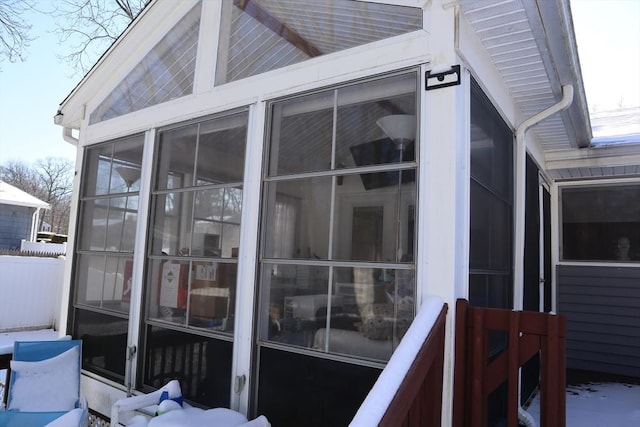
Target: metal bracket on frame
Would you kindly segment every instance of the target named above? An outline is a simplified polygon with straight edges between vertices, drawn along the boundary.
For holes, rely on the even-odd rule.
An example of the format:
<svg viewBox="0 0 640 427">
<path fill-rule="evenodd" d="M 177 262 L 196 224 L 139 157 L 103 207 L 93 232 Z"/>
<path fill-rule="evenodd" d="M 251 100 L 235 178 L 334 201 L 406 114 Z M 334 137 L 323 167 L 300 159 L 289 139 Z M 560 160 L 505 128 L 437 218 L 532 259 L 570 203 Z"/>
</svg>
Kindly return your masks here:
<svg viewBox="0 0 640 427">
<path fill-rule="evenodd" d="M 461 84 L 461 80 L 460 65 L 453 65 L 447 70 L 443 71 L 429 70 L 425 72 L 425 90 L 432 90 Z"/>
</svg>

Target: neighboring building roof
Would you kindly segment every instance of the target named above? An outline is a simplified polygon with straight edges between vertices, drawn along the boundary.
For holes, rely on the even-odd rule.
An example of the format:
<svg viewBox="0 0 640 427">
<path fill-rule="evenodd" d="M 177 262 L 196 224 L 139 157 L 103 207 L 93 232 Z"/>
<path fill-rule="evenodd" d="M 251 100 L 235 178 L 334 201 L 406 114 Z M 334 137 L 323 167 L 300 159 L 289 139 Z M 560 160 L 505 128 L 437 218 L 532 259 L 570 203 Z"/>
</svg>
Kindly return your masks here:
<svg viewBox="0 0 640 427">
<path fill-rule="evenodd" d="M 617 146 L 629 144 L 640 144 L 640 105 L 633 107 L 628 107 L 615 110 L 596 112 L 591 115 L 591 120 L 593 133 L 592 146 L 597 147 L 610 146 L 614 145 Z"/>
<path fill-rule="evenodd" d="M 576 180 L 585 179 L 622 177 L 635 178 L 640 177 L 640 106 L 636 106 L 594 113 L 591 116 L 594 137 L 589 148 L 560 151 L 547 154 L 546 158 L 550 176 L 556 180 Z"/>
<path fill-rule="evenodd" d="M 7 183 L 0 181 L 0 204 L 13 205 L 37 208 L 50 209 L 50 205 L 47 203 Z"/>
</svg>

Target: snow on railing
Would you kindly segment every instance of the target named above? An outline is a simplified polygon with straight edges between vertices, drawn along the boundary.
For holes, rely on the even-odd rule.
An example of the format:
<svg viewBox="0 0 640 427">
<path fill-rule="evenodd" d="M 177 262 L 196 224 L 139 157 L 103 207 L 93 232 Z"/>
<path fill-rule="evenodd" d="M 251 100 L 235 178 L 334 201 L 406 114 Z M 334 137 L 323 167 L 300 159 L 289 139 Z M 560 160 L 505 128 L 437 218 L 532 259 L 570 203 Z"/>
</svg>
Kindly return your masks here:
<svg viewBox="0 0 640 427">
<path fill-rule="evenodd" d="M 421 412 L 433 410 L 430 414 L 423 413 L 419 415 L 419 426 L 440 425 L 440 415 L 442 394 L 436 391 L 442 389 L 442 360 L 444 345 L 444 325 L 447 307 L 439 297 L 429 297 L 421 306 L 413 322 L 349 425 L 349 427 L 363 427 L 395 424 L 390 418 L 406 419 L 407 411 L 417 410 Z M 433 385 L 432 392 L 429 398 L 433 400 L 428 408 L 419 408 L 421 402 L 412 402 L 415 396 L 404 395 L 411 389 L 419 393 L 414 383 L 407 387 L 407 381 L 423 383 L 427 378 L 409 378 L 416 369 L 427 373 L 431 380 L 439 380 L 439 384 Z M 437 330 L 436 323 L 440 324 L 441 331 Z M 430 366 L 420 365 L 427 362 L 427 358 Z M 439 374 L 432 371 L 440 369 Z M 414 409 L 414 403 L 419 406 Z"/>
</svg>

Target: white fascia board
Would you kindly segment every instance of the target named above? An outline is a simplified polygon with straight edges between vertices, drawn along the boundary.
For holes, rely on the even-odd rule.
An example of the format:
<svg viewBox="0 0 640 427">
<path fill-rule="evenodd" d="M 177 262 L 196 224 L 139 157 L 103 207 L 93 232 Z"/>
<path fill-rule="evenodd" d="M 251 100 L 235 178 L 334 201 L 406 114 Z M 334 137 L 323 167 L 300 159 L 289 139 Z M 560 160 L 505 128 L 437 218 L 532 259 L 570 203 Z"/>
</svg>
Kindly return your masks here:
<svg viewBox="0 0 640 427">
<path fill-rule="evenodd" d="M 126 29 L 81 81 L 67 98 L 59 105 L 63 115 L 62 126 L 78 127 L 78 123 L 88 117 L 91 112 L 129 73 L 144 57 L 193 6 L 197 5 L 197 0 L 181 0 L 177 1 L 158 1 L 154 2 L 144 9 L 140 16 Z"/>
<path fill-rule="evenodd" d="M 560 150 L 547 152 L 545 157 L 547 169 L 562 169 L 598 167 L 633 166 L 640 165 L 640 146 L 636 145 L 629 145 L 627 146 L 612 146 L 596 148 L 589 148 L 569 150 Z"/>
<path fill-rule="evenodd" d="M 78 147 L 76 151 L 75 171 L 72 182 L 72 186 L 70 210 L 68 229 L 67 250 L 67 254 L 74 254 L 77 243 L 76 236 L 80 202 L 80 188 L 81 168 L 84 158 L 84 151 Z M 69 308 L 72 303 L 71 298 L 71 281 L 75 271 L 73 263 L 69 257 L 64 269 L 62 287 L 60 297 L 61 310 L 57 324 L 57 329 L 63 331 L 67 331 L 68 323 Z"/>
<path fill-rule="evenodd" d="M 456 14 L 457 27 L 456 32 L 456 50 L 458 54 L 463 60 L 473 76 L 480 85 L 497 110 L 498 110 L 505 121 L 514 129 L 525 119 L 510 93 L 501 76 L 485 49 L 476 35 L 474 30 L 464 17 L 459 11 Z"/>
<path fill-rule="evenodd" d="M 632 184 L 640 184 L 640 177 L 620 178 L 610 178 L 605 177 L 601 178 L 598 178 L 586 180 L 582 179 L 570 180 L 558 182 L 555 184 L 559 191 L 565 188 L 590 187 L 605 186 L 617 185 Z M 568 262 L 563 261 L 563 265 Z M 581 262 L 575 261 L 579 263 Z"/>
<path fill-rule="evenodd" d="M 419 65 L 430 61 L 430 36 L 424 31 L 418 31 L 402 35 L 328 55 L 321 56 L 299 63 L 212 88 L 210 91 L 183 97 L 89 126 L 82 133 L 81 145 L 86 145 L 191 119 L 247 106 L 260 101 L 273 99 L 405 68 Z"/>
</svg>

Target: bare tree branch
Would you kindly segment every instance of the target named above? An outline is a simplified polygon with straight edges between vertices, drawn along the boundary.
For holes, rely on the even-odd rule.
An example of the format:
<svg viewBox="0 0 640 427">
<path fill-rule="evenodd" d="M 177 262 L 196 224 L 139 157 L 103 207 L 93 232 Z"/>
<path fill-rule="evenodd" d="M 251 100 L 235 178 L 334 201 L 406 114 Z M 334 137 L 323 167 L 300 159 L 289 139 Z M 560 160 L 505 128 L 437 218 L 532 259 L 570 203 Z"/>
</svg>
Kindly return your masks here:
<svg viewBox="0 0 640 427">
<path fill-rule="evenodd" d="M 22 15 L 27 11 L 33 9 L 33 5 L 32 0 L 0 0 L 0 62 L 6 58 L 11 62 L 24 61 L 26 54 L 26 50 L 33 39 L 30 35 L 31 26 L 25 20 Z"/>
<path fill-rule="evenodd" d="M 72 193 L 72 186 L 74 170 L 74 163 L 66 159 L 49 157 L 43 160 L 39 160 L 32 166 L 22 162 L 10 161 L 0 167 L 0 179 L 49 204 L 52 208 L 44 211 L 41 220 L 50 223 L 53 231 L 58 233 L 67 234 Z"/>
<path fill-rule="evenodd" d="M 99 57 L 117 38 L 127 26 L 140 12 L 149 0 L 58 0 L 53 14 L 58 27 L 55 31 L 61 44 L 65 45 L 68 53 L 58 58 L 66 62 L 78 73 L 85 74 Z"/>
</svg>

